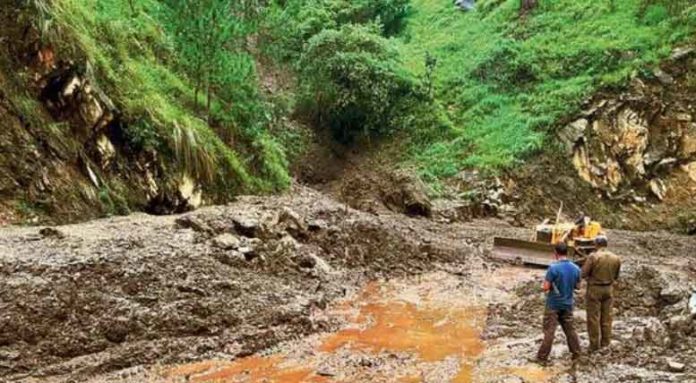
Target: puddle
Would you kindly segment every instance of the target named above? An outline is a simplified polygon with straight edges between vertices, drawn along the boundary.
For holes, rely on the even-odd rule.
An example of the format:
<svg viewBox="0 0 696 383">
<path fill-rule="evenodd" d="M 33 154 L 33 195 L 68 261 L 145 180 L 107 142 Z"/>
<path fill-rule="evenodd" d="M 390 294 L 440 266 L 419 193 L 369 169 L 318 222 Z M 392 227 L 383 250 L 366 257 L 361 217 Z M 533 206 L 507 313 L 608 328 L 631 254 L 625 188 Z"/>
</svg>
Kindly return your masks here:
<svg viewBox="0 0 696 383">
<path fill-rule="evenodd" d="M 510 375 L 534 382 L 542 382 L 549 378 L 545 370 L 523 367 L 507 367 L 482 372 L 478 365 L 487 345 L 481 339 L 486 317 L 485 305 L 460 288 L 459 280 L 449 274 L 437 273 L 426 278 L 370 284 L 354 298 L 336 306 L 330 314 L 343 319 L 349 324 L 343 329 L 335 333 L 317 336 L 311 341 L 306 340 L 288 349 L 287 353 L 264 357 L 254 356 L 231 362 L 215 361 L 190 364 L 168 369 L 161 376 L 171 381 L 248 383 L 335 383 L 399 382 L 404 383 L 432 382 L 469 383 L 486 381 L 486 377 Z"/>
</svg>

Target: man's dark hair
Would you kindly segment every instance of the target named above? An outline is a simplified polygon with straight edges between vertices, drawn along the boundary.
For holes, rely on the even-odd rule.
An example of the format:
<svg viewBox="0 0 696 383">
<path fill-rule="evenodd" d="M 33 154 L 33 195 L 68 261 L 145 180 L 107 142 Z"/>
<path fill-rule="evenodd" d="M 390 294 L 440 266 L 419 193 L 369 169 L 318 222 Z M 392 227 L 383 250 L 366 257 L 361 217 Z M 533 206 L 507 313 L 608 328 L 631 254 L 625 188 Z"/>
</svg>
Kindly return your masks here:
<svg viewBox="0 0 696 383">
<path fill-rule="evenodd" d="M 599 236 L 595 238 L 595 245 L 599 247 L 606 247 L 608 246 L 608 242 L 607 237 L 603 236 Z"/>
<path fill-rule="evenodd" d="M 565 243 L 561 242 L 560 242 L 555 245 L 555 250 L 556 254 L 564 256 L 567 255 L 568 251 L 568 247 Z"/>
</svg>

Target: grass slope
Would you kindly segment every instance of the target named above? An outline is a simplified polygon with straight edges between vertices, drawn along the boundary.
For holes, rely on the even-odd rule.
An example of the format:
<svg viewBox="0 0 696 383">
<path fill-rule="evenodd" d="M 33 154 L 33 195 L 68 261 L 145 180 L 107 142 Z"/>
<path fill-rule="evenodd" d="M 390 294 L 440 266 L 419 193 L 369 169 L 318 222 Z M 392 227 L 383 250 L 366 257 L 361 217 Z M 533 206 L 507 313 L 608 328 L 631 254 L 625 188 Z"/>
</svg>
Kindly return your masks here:
<svg viewBox="0 0 696 383">
<path fill-rule="evenodd" d="M 172 46 L 172 39 L 160 19 L 164 5 L 154 0 L 123 1 L 119 0 L 53 0 L 44 7 L 46 14 L 41 15 L 46 26 L 47 34 L 59 47 L 59 53 L 72 58 L 83 58 L 93 66 L 97 79 L 122 112 L 128 122 L 128 132 L 132 144 L 143 149 L 154 148 L 170 160 L 170 167 L 190 174 L 220 195 L 229 195 L 245 191 L 268 191 L 285 187 L 290 183 L 283 152 L 269 134 L 255 127 L 253 134 L 246 134 L 248 148 L 242 148 L 239 142 L 233 147 L 221 139 L 219 130 L 241 131 L 247 127 L 228 123 L 215 129 L 205 122 L 205 97 L 195 98 L 191 82 L 176 69 L 178 57 Z M 219 120 L 234 120 L 235 116 L 225 115 L 223 110 L 215 117 Z M 216 103 L 212 109 L 224 109 Z M 34 0 L 38 5 L 44 0 Z"/>
<path fill-rule="evenodd" d="M 400 50 L 408 70 L 417 75 L 425 75 L 425 58 L 428 53 L 437 59 L 434 75 L 435 96 L 445 108 L 455 127 L 438 140 L 416 145 L 414 156 L 425 177 L 430 179 L 451 176 L 467 166 L 492 170 L 511 165 L 540 148 L 549 134 L 566 117 L 577 111 L 583 101 L 600 87 L 616 86 L 626 82 L 634 71 L 650 67 L 669 54 L 673 46 L 689 38 L 696 28 L 696 8 L 690 1 L 672 0 L 646 2 L 642 0 L 541 0 L 539 6 L 523 19 L 518 15 L 519 0 L 478 0 L 476 11 L 465 13 L 457 10 L 449 0 L 412 0 L 412 12 Z"/>
</svg>

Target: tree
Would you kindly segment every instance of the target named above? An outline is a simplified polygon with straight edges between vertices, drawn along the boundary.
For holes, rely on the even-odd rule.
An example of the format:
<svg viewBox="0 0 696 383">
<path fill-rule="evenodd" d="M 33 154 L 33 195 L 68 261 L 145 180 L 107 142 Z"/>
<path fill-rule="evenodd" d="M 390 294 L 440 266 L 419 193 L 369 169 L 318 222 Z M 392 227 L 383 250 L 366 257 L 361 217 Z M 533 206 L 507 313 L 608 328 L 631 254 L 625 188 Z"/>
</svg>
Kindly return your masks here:
<svg viewBox="0 0 696 383">
<path fill-rule="evenodd" d="M 386 133 L 395 128 L 396 112 L 416 90 L 416 84 L 412 79 L 397 69 L 397 54 L 390 41 L 380 36 L 374 28 L 349 24 L 337 29 L 325 30 L 310 39 L 300 60 L 301 82 L 305 102 L 308 106 L 317 126 L 331 128 L 335 138 L 347 142 L 360 133 L 366 136 L 374 136 Z"/>
<path fill-rule="evenodd" d="M 228 80 L 235 67 L 242 65 L 238 61 L 246 61 L 241 53 L 246 47 L 247 37 L 254 31 L 256 24 L 255 12 L 259 9 L 258 0 L 237 1 L 233 0 L 167 0 L 169 24 L 175 37 L 174 42 L 179 54 L 179 64 L 194 84 L 194 102 L 198 105 L 199 93 L 204 92 L 207 115 L 210 120 L 212 99 L 216 89 L 224 87 L 222 80 Z"/>
<path fill-rule="evenodd" d="M 536 0 L 521 0 L 520 5 L 520 15 L 524 16 L 525 15 L 532 10 L 538 5 L 538 1 Z"/>
</svg>

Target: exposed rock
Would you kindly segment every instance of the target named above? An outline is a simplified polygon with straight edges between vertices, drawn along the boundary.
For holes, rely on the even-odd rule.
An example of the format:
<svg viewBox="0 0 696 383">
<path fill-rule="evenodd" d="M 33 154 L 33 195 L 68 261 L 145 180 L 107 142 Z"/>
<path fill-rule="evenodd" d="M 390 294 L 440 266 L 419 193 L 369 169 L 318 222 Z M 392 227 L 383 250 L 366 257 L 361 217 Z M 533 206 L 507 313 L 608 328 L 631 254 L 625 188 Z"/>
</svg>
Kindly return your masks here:
<svg viewBox="0 0 696 383">
<path fill-rule="evenodd" d="M 454 3 L 458 8 L 464 11 L 471 11 L 475 9 L 475 0 L 455 0 Z"/>
<path fill-rule="evenodd" d="M 259 235 L 260 227 L 259 221 L 256 218 L 244 215 L 240 215 L 233 218 L 233 223 L 235 231 L 241 235 L 250 238 L 255 238 Z"/>
<path fill-rule="evenodd" d="M 190 175 L 186 174 L 181 177 L 178 190 L 181 198 L 184 204 L 188 205 L 186 210 L 194 209 L 198 208 L 202 202 L 202 191 L 200 187 Z"/>
<path fill-rule="evenodd" d="M 694 182 L 696 182 L 696 161 L 695 161 L 685 165 L 684 165 L 682 169 L 687 173 L 690 179 Z"/>
<path fill-rule="evenodd" d="M 650 189 L 654 196 L 655 196 L 660 200 L 664 200 L 667 190 L 667 188 L 665 184 L 662 180 L 658 179 L 654 179 L 649 182 L 649 185 Z"/>
<path fill-rule="evenodd" d="M 402 212 L 408 215 L 430 217 L 432 214 L 432 204 L 426 193 L 426 186 L 422 181 L 413 175 L 407 172 L 397 172 L 391 175 L 393 186 L 388 190 L 384 192 L 382 199 L 387 207 L 393 211 Z"/>
<path fill-rule="evenodd" d="M 314 256 L 310 254 L 306 255 L 301 255 L 298 261 L 298 265 L 303 268 L 314 268 L 317 264 L 316 256 Z"/>
<path fill-rule="evenodd" d="M 225 233 L 218 236 L 213 239 L 213 243 L 216 247 L 224 250 L 237 249 L 241 243 L 240 239 L 233 235 L 228 233 Z"/>
<path fill-rule="evenodd" d="M 584 138 L 585 131 L 589 125 L 588 119 L 582 118 L 571 123 L 564 128 L 560 131 L 559 136 L 562 141 L 565 145 L 568 153 L 572 153 L 573 149 L 580 139 Z"/>
<path fill-rule="evenodd" d="M 684 372 L 685 368 L 685 364 L 684 364 L 672 360 L 668 361 L 668 367 L 670 371 L 679 373 Z"/>
<path fill-rule="evenodd" d="M 178 227 L 186 229 L 190 228 L 197 232 L 205 233 L 209 234 L 215 231 L 203 221 L 196 217 L 190 215 L 186 215 L 178 218 L 174 221 L 178 226 Z"/>
<path fill-rule="evenodd" d="M 680 60 L 689 56 L 696 51 L 693 47 L 679 47 L 674 49 L 670 57 L 671 60 Z"/>
<path fill-rule="evenodd" d="M 107 168 L 114 160 L 116 154 L 116 150 L 114 146 L 110 140 L 105 134 L 100 134 L 96 141 L 96 148 L 102 170 L 103 169 Z"/>
<path fill-rule="evenodd" d="M 664 85 L 670 85 L 674 83 L 674 78 L 660 68 L 654 68 L 653 73 L 658 80 Z"/>
<path fill-rule="evenodd" d="M 39 230 L 39 233 L 42 237 L 47 238 L 56 238 L 60 239 L 65 238 L 65 234 L 61 231 L 55 228 L 50 227 L 46 227 Z"/>
<path fill-rule="evenodd" d="M 307 235 L 308 227 L 304 220 L 297 213 L 291 209 L 284 207 L 279 216 L 279 224 L 283 225 L 285 230 L 293 236 L 297 238 L 304 237 Z"/>
<path fill-rule="evenodd" d="M 659 297 L 661 300 L 667 304 L 675 304 L 686 298 L 689 292 L 688 287 L 685 285 L 683 280 L 669 280 L 664 287 L 660 290 Z"/>
</svg>

